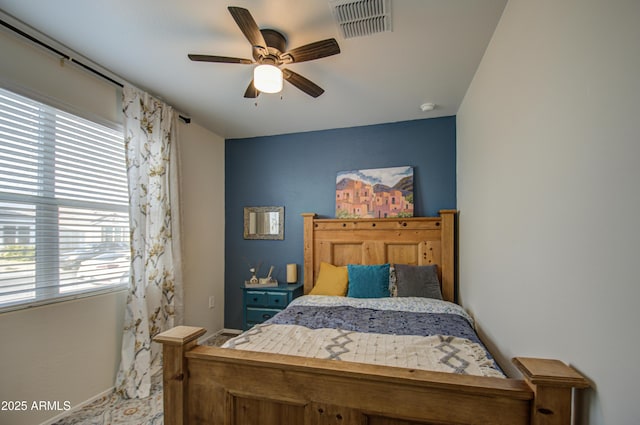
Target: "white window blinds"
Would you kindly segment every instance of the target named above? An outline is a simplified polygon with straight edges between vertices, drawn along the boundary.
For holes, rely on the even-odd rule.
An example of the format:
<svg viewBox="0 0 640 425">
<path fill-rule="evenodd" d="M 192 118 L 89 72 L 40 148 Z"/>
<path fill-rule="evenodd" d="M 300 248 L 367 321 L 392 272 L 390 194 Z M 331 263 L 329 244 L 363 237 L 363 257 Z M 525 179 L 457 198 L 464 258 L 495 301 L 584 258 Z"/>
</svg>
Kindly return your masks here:
<svg viewBox="0 0 640 425">
<path fill-rule="evenodd" d="M 128 194 L 123 133 L 73 115 L 0 88 L 0 311 L 101 291 L 113 290 L 128 282 L 130 258 L 129 239 Z"/>
</svg>

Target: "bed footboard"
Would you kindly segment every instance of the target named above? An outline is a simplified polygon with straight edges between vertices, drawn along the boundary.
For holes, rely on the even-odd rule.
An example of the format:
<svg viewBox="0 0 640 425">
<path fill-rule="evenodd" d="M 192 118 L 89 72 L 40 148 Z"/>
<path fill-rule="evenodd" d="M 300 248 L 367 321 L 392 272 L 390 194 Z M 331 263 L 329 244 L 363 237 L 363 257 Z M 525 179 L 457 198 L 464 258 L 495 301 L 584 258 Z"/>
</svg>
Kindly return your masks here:
<svg viewBox="0 0 640 425">
<path fill-rule="evenodd" d="M 164 424 L 185 424 L 189 423 L 187 412 L 185 408 L 187 398 L 188 369 L 186 353 L 197 345 L 197 339 L 207 332 L 204 328 L 177 326 L 157 336 L 154 340 L 163 344 L 163 390 Z"/>
<path fill-rule="evenodd" d="M 532 390 L 534 394 L 531 413 L 531 424 L 535 425 L 552 424 L 571 424 L 573 399 L 572 388 L 585 389 L 591 387 L 586 378 L 572 368 L 557 360 L 532 358 L 516 357 L 513 362 L 523 374 L 525 380 Z"/>
<path fill-rule="evenodd" d="M 205 333 L 205 329 L 180 326 L 158 335 L 155 340 L 163 344 L 164 425 L 202 424 L 231 425 L 259 424 L 264 425 L 417 425 L 440 424 L 569 425 L 571 421 L 571 389 L 588 387 L 587 381 L 573 369 L 558 361 L 517 357 L 514 361 L 524 375 L 524 380 L 479 377 L 291 356 L 198 346 L 195 340 Z"/>
</svg>

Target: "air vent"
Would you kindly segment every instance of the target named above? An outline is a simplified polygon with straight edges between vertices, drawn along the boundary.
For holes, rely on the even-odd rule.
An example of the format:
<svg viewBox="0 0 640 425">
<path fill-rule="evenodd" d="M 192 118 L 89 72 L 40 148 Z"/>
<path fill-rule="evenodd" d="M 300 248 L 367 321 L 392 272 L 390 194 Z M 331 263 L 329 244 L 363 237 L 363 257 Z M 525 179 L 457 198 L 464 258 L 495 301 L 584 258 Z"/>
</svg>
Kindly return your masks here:
<svg viewBox="0 0 640 425">
<path fill-rule="evenodd" d="M 349 38 L 365 36 L 381 32 L 392 31 L 391 18 L 391 0 L 334 0 L 329 3 L 336 21 L 344 38 Z"/>
</svg>

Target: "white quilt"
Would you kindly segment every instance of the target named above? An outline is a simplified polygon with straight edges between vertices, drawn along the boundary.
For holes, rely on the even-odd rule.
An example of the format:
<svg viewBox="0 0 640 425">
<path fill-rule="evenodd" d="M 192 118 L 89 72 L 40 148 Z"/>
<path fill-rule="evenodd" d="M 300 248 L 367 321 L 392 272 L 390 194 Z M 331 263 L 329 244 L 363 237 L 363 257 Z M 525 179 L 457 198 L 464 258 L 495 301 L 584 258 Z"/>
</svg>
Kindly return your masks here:
<svg viewBox="0 0 640 425">
<path fill-rule="evenodd" d="M 228 341 L 224 347 L 244 350 L 348 361 L 445 372 L 464 373 L 473 375 L 503 377 L 499 371 L 493 368 L 494 362 L 487 357 L 482 347 L 468 340 L 454 337 L 438 336 L 421 337 L 362 333 L 337 329 L 310 329 L 296 325 L 262 324 L 254 327 L 240 336 Z"/>
<path fill-rule="evenodd" d="M 311 357 L 435 371 L 449 372 L 483 376 L 504 377 L 481 345 L 468 339 L 444 335 L 423 336 L 357 332 L 348 330 L 324 328 L 312 329 L 294 324 L 275 324 L 267 322 L 256 326 L 237 337 L 228 341 L 223 347 L 244 350 Z M 368 301 L 337 297 L 320 298 L 316 297 L 305 297 L 296 301 L 294 305 L 347 305 L 357 308 L 371 308 L 372 304 L 377 308 L 400 309 L 406 311 L 432 311 L 459 314 L 471 321 L 470 317 L 457 305 L 440 301 L 425 304 L 422 299 L 415 302 L 408 299 L 391 298 Z"/>
</svg>

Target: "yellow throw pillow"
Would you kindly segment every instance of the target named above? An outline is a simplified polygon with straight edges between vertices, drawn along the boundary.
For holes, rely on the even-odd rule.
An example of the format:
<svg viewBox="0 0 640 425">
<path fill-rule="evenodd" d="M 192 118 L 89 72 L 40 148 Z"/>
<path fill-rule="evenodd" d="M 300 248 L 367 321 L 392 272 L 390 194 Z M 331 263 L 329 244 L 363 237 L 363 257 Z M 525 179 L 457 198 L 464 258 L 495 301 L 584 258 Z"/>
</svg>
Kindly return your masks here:
<svg viewBox="0 0 640 425">
<path fill-rule="evenodd" d="M 315 285 L 309 294 L 312 295 L 321 295 L 344 296 L 346 295 L 348 287 L 348 271 L 346 267 L 340 267 L 322 262 Z"/>
</svg>

